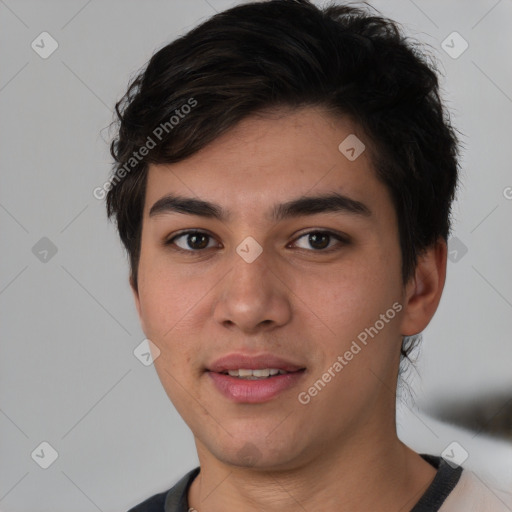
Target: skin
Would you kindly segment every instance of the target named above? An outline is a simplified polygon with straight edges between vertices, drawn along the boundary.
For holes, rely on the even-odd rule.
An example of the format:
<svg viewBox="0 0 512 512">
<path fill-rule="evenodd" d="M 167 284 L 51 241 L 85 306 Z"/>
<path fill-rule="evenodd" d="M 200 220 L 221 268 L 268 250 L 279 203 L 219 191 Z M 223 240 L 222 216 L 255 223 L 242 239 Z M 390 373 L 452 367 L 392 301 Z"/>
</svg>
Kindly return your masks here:
<svg viewBox="0 0 512 512">
<path fill-rule="evenodd" d="M 310 107 L 263 116 L 251 116 L 188 159 L 174 164 L 150 165 L 144 209 L 138 291 L 132 288 L 143 331 L 161 351 L 154 364 L 165 391 L 194 434 L 201 470 L 188 491 L 189 505 L 199 512 L 234 511 L 409 511 L 433 480 L 436 470 L 396 438 L 395 395 L 402 336 L 419 333 L 428 325 L 440 301 L 446 273 L 446 243 L 441 239 L 419 258 L 414 277 L 404 286 L 401 277 L 401 258 L 396 214 L 386 187 L 377 179 L 368 148 L 353 162 L 337 150 L 341 140 L 354 133 L 364 142 L 365 136 L 348 119 L 332 116 L 317 108 Z M 257 354 L 267 351 L 307 367 L 301 384 L 262 404 L 234 403 L 219 393 L 203 369 L 216 358 L 235 351 Z M 339 192 L 366 204 L 372 213 L 369 217 L 336 211 L 273 222 L 266 217 L 273 205 L 306 195 Z M 296 397 L 315 383 L 363 331 L 397 302 L 403 309 L 305 406 Z M 225 221 L 169 212 L 150 217 L 149 210 L 158 199 L 169 193 L 209 200 L 229 210 L 232 216 Z M 174 241 L 189 253 L 181 253 L 162 243 L 186 228 L 206 231 L 208 248 L 193 253 L 186 236 Z M 302 234 L 316 230 L 342 232 L 351 238 L 346 245 L 331 237 L 328 248 L 338 247 L 333 253 L 320 252 Z M 237 254 L 236 247 L 251 235 L 264 250 L 254 262 L 248 263 Z M 254 456 L 249 463 L 245 457 L 248 451 Z"/>
</svg>

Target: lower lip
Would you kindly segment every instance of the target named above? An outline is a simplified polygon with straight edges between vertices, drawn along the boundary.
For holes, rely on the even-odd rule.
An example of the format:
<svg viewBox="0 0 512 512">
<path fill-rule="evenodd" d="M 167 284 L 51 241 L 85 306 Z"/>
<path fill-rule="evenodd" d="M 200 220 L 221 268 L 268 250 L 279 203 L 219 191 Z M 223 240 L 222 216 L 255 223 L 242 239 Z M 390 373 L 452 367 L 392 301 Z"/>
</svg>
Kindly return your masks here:
<svg viewBox="0 0 512 512">
<path fill-rule="evenodd" d="M 278 375 L 269 378 L 258 380 L 252 380 L 242 379 L 219 373 L 209 371 L 208 374 L 213 381 L 218 390 L 226 397 L 234 402 L 245 403 L 260 403 L 270 400 L 275 397 L 280 393 L 296 385 L 304 374 L 304 370 Z"/>
</svg>

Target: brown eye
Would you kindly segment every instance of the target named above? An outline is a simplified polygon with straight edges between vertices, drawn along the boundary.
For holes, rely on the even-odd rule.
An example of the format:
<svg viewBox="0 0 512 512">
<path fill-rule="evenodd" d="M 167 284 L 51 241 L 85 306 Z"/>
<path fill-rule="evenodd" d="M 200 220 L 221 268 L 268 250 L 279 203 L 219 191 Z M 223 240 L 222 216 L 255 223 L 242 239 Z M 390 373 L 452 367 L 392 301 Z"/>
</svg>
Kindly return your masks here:
<svg viewBox="0 0 512 512">
<path fill-rule="evenodd" d="M 344 237 L 338 234 L 328 231 L 309 231 L 311 232 L 305 233 L 296 239 L 295 244 L 301 239 L 305 239 L 305 245 L 298 248 L 311 250 L 311 247 L 314 251 L 329 252 L 338 248 L 337 246 L 348 244 L 348 240 Z M 334 244 L 334 248 L 330 243 L 335 239 L 339 244 Z"/>
<path fill-rule="evenodd" d="M 201 250 L 209 247 L 209 241 L 213 238 L 206 233 L 199 231 L 187 231 L 175 236 L 169 240 L 165 242 L 165 245 L 174 245 L 180 250 L 190 252 L 197 252 Z"/>
<path fill-rule="evenodd" d="M 329 244 L 331 238 L 328 234 L 324 233 L 310 233 L 308 236 L 308 241 L 314 249 L 325 249 Z"/>
</svg>

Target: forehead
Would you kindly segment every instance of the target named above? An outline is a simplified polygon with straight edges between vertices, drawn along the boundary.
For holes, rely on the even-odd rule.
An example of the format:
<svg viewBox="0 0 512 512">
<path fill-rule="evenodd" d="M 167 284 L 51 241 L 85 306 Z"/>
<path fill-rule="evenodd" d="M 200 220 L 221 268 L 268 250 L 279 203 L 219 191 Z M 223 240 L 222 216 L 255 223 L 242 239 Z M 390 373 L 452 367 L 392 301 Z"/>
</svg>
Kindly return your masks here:
<svg viewBox="0 0 512 512">
<path fill-rule="evenodd" d="M 370 157 L 369 142 L 359 128 L 347 118 L 330 116 L 320 109 L 310 107 L 295 111 L 278 111 L 250 116 L 187 159 L 173 164 L 149 165 L 144 214 L 146 218 L 153 204 L 167 193 L 207 200 L 223 206 L 223 210 L 229 213 L 234 212 L 241 216 L 260 213 L 261 217 L 268 216 L 269 209 L 277 204 L 308 195 L 319 195 L 331 192 L 342 194 L 365 203 L 371 202 L 377 210 L 391 206 L 387 188 L 377 179 Z"/>
</svg>

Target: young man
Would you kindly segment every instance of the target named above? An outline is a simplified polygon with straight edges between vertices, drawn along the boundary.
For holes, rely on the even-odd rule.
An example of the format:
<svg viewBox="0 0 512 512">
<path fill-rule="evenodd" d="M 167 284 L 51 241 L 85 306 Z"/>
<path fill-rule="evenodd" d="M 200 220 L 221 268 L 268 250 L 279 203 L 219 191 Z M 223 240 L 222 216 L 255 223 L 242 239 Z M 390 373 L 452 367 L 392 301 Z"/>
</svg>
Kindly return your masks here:
<svg viewBox="0 0 512 512">
<path fill-rule="evenodd" d="M 130 259 L 132 287 L 143 330 L 152 345 L 155 367 L 167 394 L 194 434 L 200 465 L 171 488 L 132 508 L 131 512 L 330 511 L 504 511 L 512 508 L 471 474 L 434 456 L 416 454 L 396 437 L 395 398 L 400 363 L 411 348 L 411 340 L 428 325 L 439 303 L 445 280 L 450 208 L 457 182 L 457 140 L 440 101 L 435 70 L 404 37 L 394 23 L 352 6 L 331 6 L 322 10 L 305 0 L 278 0 L 245 4 L 220 13 L 156 53 L 117 106 L 120 130 L 110 149 L 116 162 L 107 197 L 108 215 L 114 217 Z"/>
</svg>

